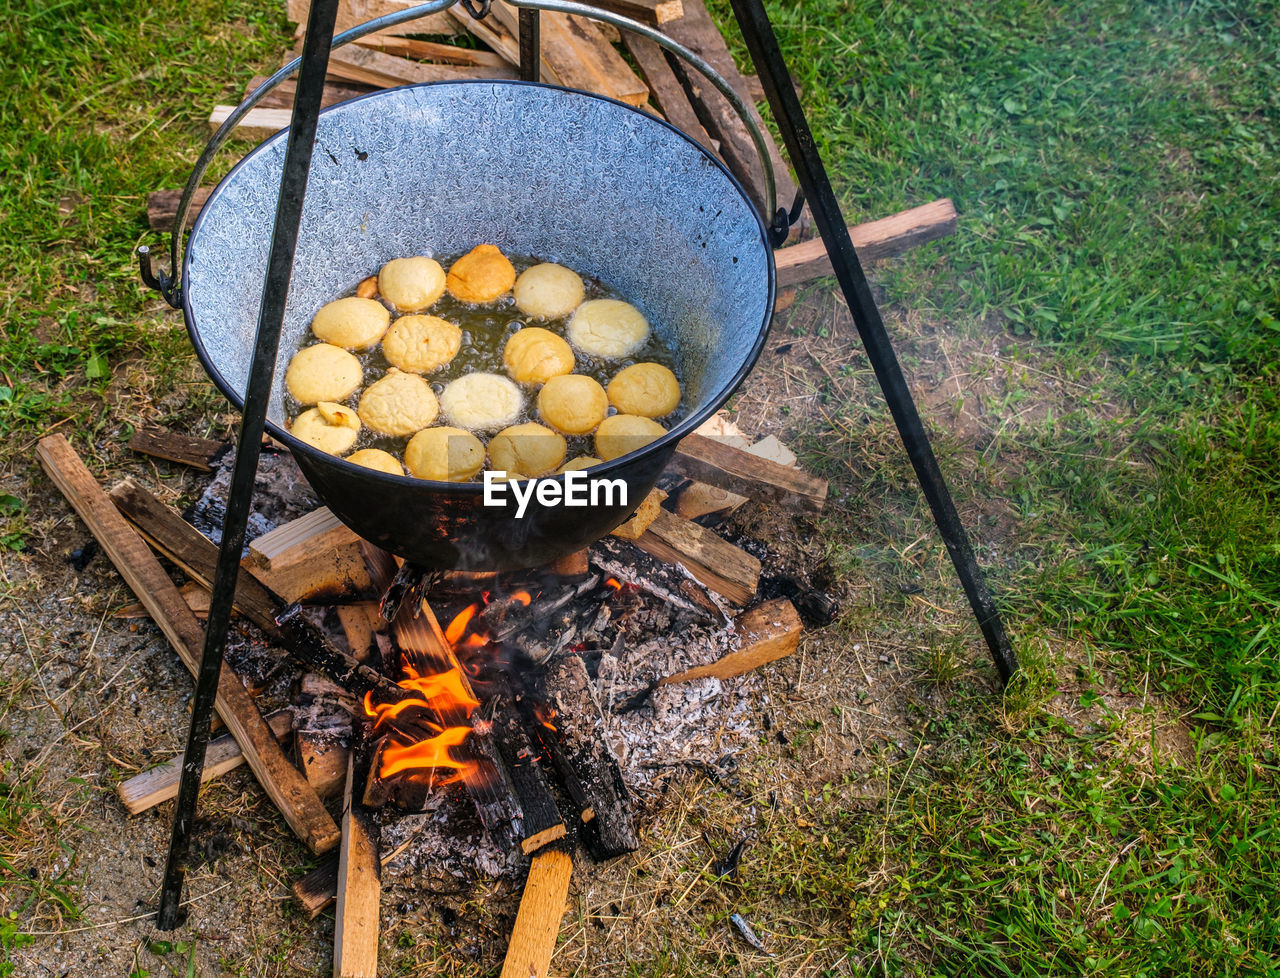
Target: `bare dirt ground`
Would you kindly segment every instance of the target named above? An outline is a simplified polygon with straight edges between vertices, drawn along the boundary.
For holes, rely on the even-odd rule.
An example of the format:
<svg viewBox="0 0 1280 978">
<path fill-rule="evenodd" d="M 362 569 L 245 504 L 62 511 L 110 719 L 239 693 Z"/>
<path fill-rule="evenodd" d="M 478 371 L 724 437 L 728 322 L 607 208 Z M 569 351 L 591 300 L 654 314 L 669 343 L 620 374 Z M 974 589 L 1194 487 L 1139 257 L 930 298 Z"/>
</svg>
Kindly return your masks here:
<svg viewBox="0 0 1280 978">
<path fill-rule="evenodd" d="M 793 309 L 779 315 L 761 363 L 730 406 L 740 427 L 757 436 L 776 434 L 833 479 L 828 511 L 816 520 L 749 503 L 724 529 L 767 546 L 766 565 L 802 568 L 842 604 L 838 622 L 807 634 L 798 653 L 718 691 L 713 708 L 743 716 L 749 733 L 733 742 L 730 758 L 707 752 L 720 773 L 676 765 L 637 786 L 643 842 L 639 853 L 600 866 L 579 853 L 552 971 L 562 975 L 852 973 L 841 942 L 843 916 L 772 851 L 812 843 L 814 858 L 831 858 L 813 813 L 850 811 L 883 800 L 887 786 L 872 777 L 877 758 L 915 750 L 923 710 L 947 695 L 947 677 L 975 674 L 998 701 L 996 678 L 924 508 L 846 311 L 828 288 L 810 288 Z M 33 939 L 9 951 L 18 975 L 318 975 L 330 969 L 332 915 L 308 922 L 289 904 L 290 884 L 312 864 L 244 767 L 215 781 L 202 794 L 195 864 L 187 879 L 190 920 L 173 934 L 159 934 L 152 923 L 173 805 L 128 818 L 113 791 L 120 780 L 180 751 L 192 681 L 151 622 L 112 617 L 134 599 L 77 518 L 38 469 L 7 473 L 30 502 L 32 533 L 27 553 L 0 553 L 5 789 L 29 800 L 3 855 L 33 881 L 28 891 L 0 897 Z M 1018 432 L 1098 387 L 1091 378 L 1061 376 L 1049 358 L 997 328 L 978 336 L 949 336 L 944 323 L 885 309 L 923 412 L 940 435 L 937 447 L 983 561 L 1002 578 L 1035 557 L 999 489 L 1015 459 Z M 496 975 L 518 902 L 521 872 L 493 878 L 468 861 L 419 843 L 386 868 L 382 904 L 383 974 Z M 193 367 L 186 395 L 160 405 L 121 381 L 116 408 L 86 461 L 105 486 L 129 474 L 179 506 L 200 489 L 201 477 L 133 455 L 123 447 L 128 423 L 182 420 L 194 434 L 220 433 L 230 420 Z M 466 805 L 453 798 L 430 817 L 450 831 L 423 833 L 445 848 L 477 831 Z M 751 948 L 725 919 L 749 898 L 751 926 L 773 957 Z M 748 840 L 737 879 L 716 879 L 711 866 L 742 838 Z M 998 438 L 1006 449 L 993 464 L 989 450 Z M 1099 404 L 1100 414 L 1123 414 L 1120 406 Z"/>
</svg>

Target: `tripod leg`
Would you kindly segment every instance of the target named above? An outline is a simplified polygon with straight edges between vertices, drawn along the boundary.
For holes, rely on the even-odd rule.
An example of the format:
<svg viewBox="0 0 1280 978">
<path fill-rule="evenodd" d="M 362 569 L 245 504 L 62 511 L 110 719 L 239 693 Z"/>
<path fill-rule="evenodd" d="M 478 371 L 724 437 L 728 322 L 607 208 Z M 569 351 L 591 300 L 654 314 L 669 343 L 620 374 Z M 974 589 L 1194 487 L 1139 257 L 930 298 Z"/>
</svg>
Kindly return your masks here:
<svg viewBox="0 0 1280 978">
<path fill-rule="evenodd" d="M 792 162 L 862 340 L 917 477 L 1001 677 L 1006 682 L 1018 668 L 1018 662 L 935 457 L 847 231 L 847 227 L 801 107 L 762 0 L 731 0 L 731 4 Z"/>
</svg>

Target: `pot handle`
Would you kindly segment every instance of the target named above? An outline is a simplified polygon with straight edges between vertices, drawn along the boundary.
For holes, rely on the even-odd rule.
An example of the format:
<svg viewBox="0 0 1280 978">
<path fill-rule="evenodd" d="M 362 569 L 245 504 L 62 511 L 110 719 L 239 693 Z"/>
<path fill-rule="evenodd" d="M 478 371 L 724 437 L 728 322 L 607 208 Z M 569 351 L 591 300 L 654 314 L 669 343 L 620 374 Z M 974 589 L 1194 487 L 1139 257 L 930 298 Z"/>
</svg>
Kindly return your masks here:
<svg viewBox="0 0 1280 978">
<path fill-rule="evenodd" d="M 145 285 L 159 292 L 172 307 L 181 309 L 183 300 L 181 274 L 186 235 L 186 223 L 194 195 L 214 157 L 243 117 L 270 92 L 297 72 L 301 58 L 295 58 L 276 71 L 238 105 L 213 134 L 197 161 L 180 199 L 170 237 L 170 272 L 153 269 L 149 246 L 137 247 L 140 275 Z M 645 36 L 689 63 L 703 75 L 724 95 L 741 119 L 751 137 L 760 160 L 765 183 L 766 219 L 775 223 L 783 216 L 777 213 L 775 178 L 765 139 L 754 119 L 748 105 L 733 87 L 704 60 L 663 33 L 630 18 L 567 0 L 508 0 L 513 6 L 579 15 Z M 336 35 L 331 46 L 336 49 L 370 34 L 448 9 L 460 0 L 432 0 L 426 3 L 379 17 Z M 479 12 L 487 13 L 487 1 Z"/>
</svg>

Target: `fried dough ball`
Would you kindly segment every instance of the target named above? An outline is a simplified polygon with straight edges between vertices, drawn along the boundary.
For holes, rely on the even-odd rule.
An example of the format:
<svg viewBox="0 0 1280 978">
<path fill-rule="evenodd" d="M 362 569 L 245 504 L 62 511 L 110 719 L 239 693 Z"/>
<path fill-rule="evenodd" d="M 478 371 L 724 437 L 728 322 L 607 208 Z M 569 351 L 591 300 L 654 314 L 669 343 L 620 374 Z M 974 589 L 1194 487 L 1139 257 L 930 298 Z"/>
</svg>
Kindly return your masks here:
<svg viewBox="0 0 1280 978">
<path fill-rule="evenodd" d="M 512 289 L 516 276 L 513 265 L 493 244 L 480 244 L 456 261 L 449 270 L 445 285 L 451 295 L 461 301 L 471 303 L 491 303 Z"/>
<path fill-rule="evenodd" d="M 647 362 L 632 365 L 621 370 L 610 382 L 607 389 L 608 400 L 620 413 L 653 418 L 661 417 L 673 412 L 680 403 L 681 391 L 679 383 L 674 373 L 662 364 Z"/>
<path fill-rule="evenodd" d="M 471 373 L 453 380 L 444 389 L 440 397 L 440 404 L 445 416 L 453 425 L 473 431 L 490 432 L 509 426 L 524 410 L 524 396 L 517 385 L 507 378 L 500 375 L 488 373 Z"/>
<path fill-rule="evenodd" d="M 419 373 L 429 373 L 450 362 L 458 353 L 462 340 L 462 330 L 456 325 L 438 317 L 426 315 L 409 315 L 396 319 L 382 340 L 382 351 L 388 362 L 402 370 Z"/>
<path fill-rule="evenodd" d="M 435 419 L 439 409 L 436 397 L 429 384 L 418 375 L 401 371 L 393 367 L 386 375 L 366 388 L 359 401 L 358 412 L 362 421 L 371 428 L 381 433 L 396 436 L 410 435 L 430 425 Z"/>
<path fill-rule="evenodd" d="M 412 475 L 418 478 L 436 481 L 460 482 L 469 480 L 484 466 L 485 448 L 482 442 L 468 431 L 456 427 L 440 426 L 419 431 L 409 442 L 405 451 L 405 461 Z"/>
<path fill-rule="evenodd" d="M 619 414 L 608 417 L 600 424 L 595 436 L 595 445 L 598 455 L 605 460 L 611 460 L 639 449 L 666 434 L 666 428 L 649 418 L 627 414 Z"/>
<path fill-rule="evenodd" d="M 603 459 L 589 456 L 580 456 L 563 465 L 558 471 L 558 474 L 576 470 L 583 470 L 602 463 Z"/>
<path fill-rule="evenodd" d="M 312 321 L 312 333 L 321 340 L 349 350 L 363 350 L 371 348 L 382 339 L 390 322 L 390 314 L 382 304 L 377 301 L 353 296 L 332 301 L 321 307 Z"/>
<path fill-rule="evenodd" d="M 566 316 L 582 303 L 585 293 L 584 285 L 580 277 L 570 269 L 556 263 L 542 263 L 526 269 L 517 279 L 514 286 L 514 298 L 517 308 L 527 316 L 540 319 L 556 319 Z"/>
<path fill-rule="evenodd" d="M 285 384 L 292 397 L 303 404 L 315 404 L 321 401 L 340 401 L 350 396 L 363 382 L 363 370 L 357 358 L 347 351 L 328 343 L 319 343 L 305 348 L 293 356 L 286 371 Z"/>
<path fill-rule="evenodd" d="M 541 476 L 556 469 L 564 459 L 567 447 L 565 439 L 555 431 L 536 423 L 529 422 L 507 428 L 495 435 L 488 445 L 493 469 L 507 472 L 508 478 Z"/>
<path fill-rule="evenodd" d="M 620 358 L 632 354 L 644 344 L 649 334 L 649 324 L 641 312 L 629 303 L 613 299 L 596 299 L 583 302 L 574 313 L 567 326 L 567 337 L 574 347 L 586 354 L 606 358 Z"/>
<path fill-rule="evenodd" d="M 604 390 L 597 381 L 587 376 L 570 374 L 551 377 L 540 390 L 537 403 L 540 416 L 548 425 L 565 434 L 578 435 L 589 433 L 605 418 L 608 410 L 608 400 Z"/>
<path fill-rule="evenodd" d="M 423 310 L 435 303 L 443 293 L 445 286 L 445 273 L 439 263 L 430 258 L 419 256 L 394 259 L 386 263 L 379 272 L 377 282 L 380 295 L 400 312 L 411 313 Z"/>
<path fill-rule="evenodd" d="M 346 458 L 346 461 L 368 468 L 394 475 L 401 476 L 405 473 L 400 462 L 391 453 L 378 449 L 364 449 L 354 453 Z"/>
<path fill-rule="evenodd" d="M 509 375 L 518 382 L 528 384 L 543 384 L 552 377 L 571 373 L 575 364 L 574 354 L 568 343 L 555 333 L 540 327 L 526 327 L 513 334 L 507 341 L 503 355 L 504 365 Z"/>
<path fill-rule="evenodd" d="M 360 421 L 353 410 L 337 403 L 322 401 L 315 407 L 304 412 L 293 421 L 290 430 L 295 437 L 324 452 L 337 455 L 349 450 L 354 445 L 361 427 Z"/>
</svg>

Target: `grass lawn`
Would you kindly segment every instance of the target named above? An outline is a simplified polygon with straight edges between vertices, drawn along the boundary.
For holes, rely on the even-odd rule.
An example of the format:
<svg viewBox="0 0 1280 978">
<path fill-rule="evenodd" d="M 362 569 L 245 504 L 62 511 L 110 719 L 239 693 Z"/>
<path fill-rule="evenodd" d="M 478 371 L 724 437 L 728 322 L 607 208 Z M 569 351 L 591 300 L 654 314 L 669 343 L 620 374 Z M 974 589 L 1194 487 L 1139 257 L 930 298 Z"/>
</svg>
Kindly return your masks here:
<svg viewBox="0 0 1280 978">
<path fill-rule="evenodd" d="M 852 221 L 949 195 L 962 216 L 954 237 L 871 269 L 913 383 L 931 387 L 939 336 L 963 359 L 947 376 L 988 371 L 994 382 L 981 404 L 925 399 L 941 460 L 967 516 L 998 499 L 1008 513 L 1003 524 L 975 517 L 978 547 L 1027 669 L 1001 698 L 964 617 L 952 617 L 912 660 L 911 743 L 884 744 L 858 778 L 866 803 L 846 804 L 853 775 L 816 786 L 790 820 L 751 849 L 735 901 L 750 918 L 795 905 L 794 931 L 812 934 L 829 974 L 1090 975 L 1259 975 L 1280 973 L 1280 799 L 1276 731 L 1280 708 L 1280 354 L 1280 12 L 1272 2 L 956 1 L 770 3 L 823 153 Z M 31 445 L 54 425 L 87 454 L 116 452 L 139 418 L 204 434 L 223 407 L 194 366 L 181 325 L 139 287 L 130 249 L 145 239 L 144 193 L 182 184 L 205 139 L 208 108 L 235 99 L 252 70 L 271 64 L 291 41 L 281 3 L 12 0 L 0 55 L 0 546 L 18 552 L 41 537 Z M 875 600 L 851 603 L 831 642 L 864 633 L 873 613 L 909 605 L 901 568 L 945 588 L 950 576 L 862 357 L 815 375 L 822 420 L 797 419 L 792 441 L 865 521 L 832 510 L 818 526 L 832 566 Z M 0 782 L 0 910 L 0 975 L 29 914 L 52 901 L 75 909 L 75 873 L 60 881 L 25 873 L 22 849 L 37 802 L 10 771 Z M 711 957 L 664 952 L 634 965 L 636 976 L 721 974 Z M 774 334 L 826 340 L 835 318 L 783 317 Z M 798 307 L 832 309 L 829 282 L 809 289 Z M 987 420 L 971 438 L 957 420 L 977 412 Z M 764 973 L 794 973 L 759 958 Z"/>
</svg>

